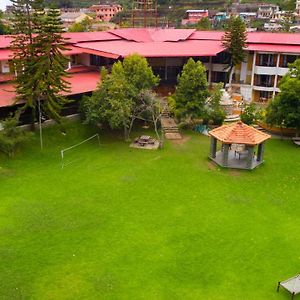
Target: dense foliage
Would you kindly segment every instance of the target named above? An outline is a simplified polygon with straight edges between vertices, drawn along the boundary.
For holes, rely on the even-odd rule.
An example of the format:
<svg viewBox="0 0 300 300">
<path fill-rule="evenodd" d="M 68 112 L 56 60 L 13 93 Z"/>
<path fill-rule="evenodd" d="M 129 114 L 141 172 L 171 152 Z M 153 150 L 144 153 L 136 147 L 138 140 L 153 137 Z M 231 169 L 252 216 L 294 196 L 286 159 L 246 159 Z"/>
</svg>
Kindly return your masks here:
<svg viewBox="0 0 300 300">
<path fill-rule="evenodd" d="M 7 26 L 3 20 L 3 13 L 0 9 L 0 35 L 9 34 L 11 31 L 10 27 L 8 25 Z"/>
<path fill-rule="evenodd" d="M 80 22 L 72 24 L 69 29 L 68 31 L 71 32 L 87 32 L 92 31 L 92 20 L 88 17 L 85 18 L 85 19 Z"/>
<path fill-rule="evenodd" d="M 178 77 L 178 83 L 176 87 L 176 91 L 174 95 L 174 101 L 173 106 L 175 114 L 178 119 L 182 119 L 189 120 L 196 119 L 203 116 L 206 110 L 205 106 L 206 100 L 209 95 L 207 78 L 206 77 L 206 70 L 203 64 L 199 61 L 195 62 L 191 57 L 186 64 L 185 64 L 181 73 Z"/>
<path fill-rule="evenodd" d="M 240 118 L 241 116 L 241 121 L 249 125 L 256 123 L 257 121 L 261 119 L 262 115 L 260 111 L 257 108 L 254 103 L 249 103 L 251 104 L 244 104 L 242 112 Z"/>
<path fill-rule="evenodd" d="M 95 124 L 103 122 L 107 122 L 111 128 L 123 128 L 125 140 L 129 139 L 130 132 L 134 122 L 147 107 L 147 103 L 145 103 L 145 99 L 153 99 L 144 97 L 145 91 L 150 90 L 158 84 L 159 80 L 153 73 L 151 68 L 148 64 L 146 59 L 135 54 L 125 58 L 123 62 L 119 61 L 114 64 L 110 75 L 102 70 L 102 82 L 98 86 L 97 90 L 93 93 L 92 97 L 85 97 L 82 106 L 86 118 L 86 122 Z"/>
<path fill-rule="evenodd" d="M 222 125 L 226 115 L 222 107 L 221 106 L 221 101 L 223 93 L 222 89 L 223 87 L 223 83 L 218 83 L 215 87 L 213 91 L 212 90 L 211 95 L 207 102 L 207 117 L 208 123 L 212 123 L 215 125 Z"/>
<path fill-rule="evenodd" d="M 211 22 L 208 17 L 203 17 L 205 18 L 201 18 L 196 25 L 196 29 L 199 30 L 210 30 L 212 29 L 212 25 Z"/>
<path fill-rule="evenodd" d="M 267 117 L 266 119 L 269 124 L 287 127 L 288 128 L 296 128 L 298 133 L 300 132 L 300 59 L 297 59 L 294 63 L 290 65 L 288 73 L 282 78 L 280 82 L 279 87 L 281 91 L 269 105 L 267 111 Z"/>
</svg>

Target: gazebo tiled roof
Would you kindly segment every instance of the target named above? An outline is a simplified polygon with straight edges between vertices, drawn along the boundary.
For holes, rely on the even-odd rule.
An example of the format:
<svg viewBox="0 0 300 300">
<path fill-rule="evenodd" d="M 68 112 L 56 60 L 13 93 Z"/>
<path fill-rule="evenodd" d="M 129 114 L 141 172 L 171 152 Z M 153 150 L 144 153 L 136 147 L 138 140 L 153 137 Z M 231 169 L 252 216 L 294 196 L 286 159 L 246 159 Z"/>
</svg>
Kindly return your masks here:
<svg viewBox="0 0 300 300">
<path fill-rule="evenodd" d="M 240 121 L 227 125 L 221 126 L 210 131 L 209 134 L 225 144 L 236 144 L 255 145 L 259 144 L 272 137 L 270 135 L 262 132 L 248 125 L 247 125 Z"/>
</svg>

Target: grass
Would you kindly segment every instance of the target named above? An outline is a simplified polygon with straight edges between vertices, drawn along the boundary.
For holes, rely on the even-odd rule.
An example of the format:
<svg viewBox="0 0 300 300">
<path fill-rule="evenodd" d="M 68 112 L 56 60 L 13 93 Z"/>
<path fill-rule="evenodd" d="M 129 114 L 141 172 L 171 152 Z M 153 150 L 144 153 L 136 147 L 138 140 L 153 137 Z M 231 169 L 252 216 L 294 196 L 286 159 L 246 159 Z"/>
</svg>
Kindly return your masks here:
<svg viewBox="0 0 300 300">
<path fill-rule="evenodd" d="M 132 149 L 118 137 L 111 133 L 101 134 L 102 147 L 92 143 L 82 146 L 74 163 L 61 170 L 60 165 L 60 150 L 90 136 L 93 132 L 86 127 L 71 123 L 68 127 L 67 136 L 62 136 L 54 126 L 45 130 L 45 150 L 40 151 L 37 136 L 11 159 L 0 157 L 0 299 L 73 299 L 251 299 L 290 299 L 286 292 L 276 293 L 277 281 L 285 279 L 299 272 L 300 266 L 300 192 L 300 150 L 287 141 L 272 140 L 266 144 L 265 164 L 254 171 L 231 171 L 218 168 L 211 164 L 207 158 L 209 147 L 209 138 L 187 131 L 185 142 L 181 144 L 167 143 L 164 149 L 157 151 L 149 151 Z"/>
</svg>

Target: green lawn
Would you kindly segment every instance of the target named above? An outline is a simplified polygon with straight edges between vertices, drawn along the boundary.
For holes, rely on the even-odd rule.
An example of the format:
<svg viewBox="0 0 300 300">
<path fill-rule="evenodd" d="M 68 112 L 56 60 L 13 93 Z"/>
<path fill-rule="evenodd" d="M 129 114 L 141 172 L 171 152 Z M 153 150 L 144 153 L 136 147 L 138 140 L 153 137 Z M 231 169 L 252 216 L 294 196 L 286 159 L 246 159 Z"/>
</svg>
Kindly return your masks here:
<svg viewBox="0 0 300 300">
<path fill-rule="evenodd" d="M 111 133 L 101 136 L 102 147 L 98 148 L 92 143 L 82 146 L 78 152 L 77 160 L 61 171 L 59 150 L 75 143 L 92 134 L 91 130 L 73 123 L 68 125 L 68 136 L 62 136 L 54 126 L 45 130 L 45 150 L 40 152 L 37 136 L 11 159 L 0 155 L 0 299 L 68 299 L 72 300 L 83 299 L 231 299 L 291 299 L 287 292 L 276 293 L 277 281 L 285 279 L 300 271 L 300 150 L 289 141 L 271 140 L 266 145 L 266 164 L 253 171 L 234 171 L 219 169 L 208 162 L 209 138 L 193 133 L 185 133 L 186 141 L 182 144 L 167 143 L 164 149 L 157 151 L 135 150 Z"/>
</svg>

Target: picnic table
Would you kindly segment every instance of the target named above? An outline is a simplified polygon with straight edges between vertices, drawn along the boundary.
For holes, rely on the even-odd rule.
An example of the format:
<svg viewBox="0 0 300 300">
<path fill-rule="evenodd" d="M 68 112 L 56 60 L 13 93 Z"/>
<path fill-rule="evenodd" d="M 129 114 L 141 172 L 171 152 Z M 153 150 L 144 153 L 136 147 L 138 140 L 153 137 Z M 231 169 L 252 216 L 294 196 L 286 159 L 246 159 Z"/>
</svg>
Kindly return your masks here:
<svg viewBox="0 0 300 300">
<path fill-rule="evenodd" d="M 142 135 L 139 139 L 138 137 L 138 141 L 137 141 L 140 146 L 144 146 L 149 143 L 150 139 L 150 136 L 144 135 Z"/>
</svg>

